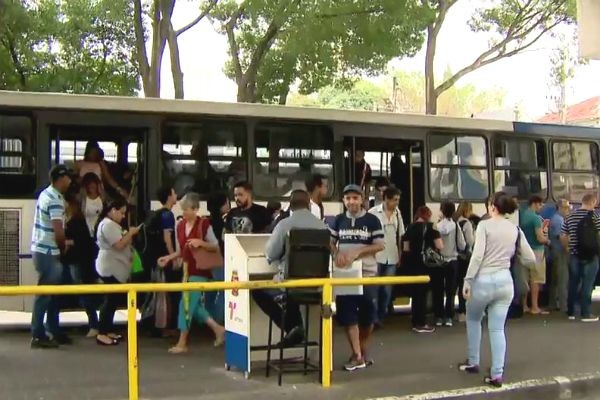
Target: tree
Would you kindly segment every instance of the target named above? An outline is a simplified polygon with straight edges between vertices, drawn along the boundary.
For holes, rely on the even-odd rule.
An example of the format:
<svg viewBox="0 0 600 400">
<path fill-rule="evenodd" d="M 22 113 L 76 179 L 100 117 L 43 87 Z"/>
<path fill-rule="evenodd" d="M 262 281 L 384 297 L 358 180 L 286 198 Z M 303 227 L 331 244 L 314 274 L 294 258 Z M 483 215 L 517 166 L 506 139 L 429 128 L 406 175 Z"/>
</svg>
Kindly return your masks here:
<svg viewBox="0 0 600 400">
<path fill-rule="evenodd" d="M 460 79 L 471 72 L 502 59 L 516 55 L 529 48 L 560 24 L 573 22 L 575 11 L 575 0 L 494 0 L 490 6 L 476 9 L 469 23 L 471 30 L 477 33 L 487 33 L 491 35 L 490 46 L 470 63 L 439 84 L 435 82 L 434 65 L 437 40 L 449 10 L 460 0 L 422 0 L 423 6 L 435 12 L 435 17 L 427 28 L 425 71 L 426 108 L 427 114 L 437 114 L 437 102 L 440 95 L 453 86 Z"/>
<path fill-rule="evenodd" d="M 134 46 L 132 29 L 126 16 L 132 11 L 127 0 L 100 0 L 92 2 L 85 0 L 49 0 L 37 2 L 6 0 L 0 4 L 0 88 L 8 90 L 46 91 L 97 94 L 133 95 L 138 87 L 138 73 L 136 67 L 130 63 L 129 56 Z"/>
<path fill-rule="evenodd" d="M 349 83 L 349 79 L 360 74 L 372 74 L 382 71 L 393 56 L 413 55 L 420 47 L 423 39 L 423 31 L 431 16 L 416 0 L 324 0 L 312 2 L 302 2 L 298 0 L 222 0 L 213 16 L 221 32 L 228 37 L 230 59 L 225 70 L 238 86 L 237 100 L 243 102 L 272 102 L 284 104 L 291 85 L 298 84 L 301 92 L 309 93 L 333 83 Z"/>
<path fill-rule="evenodd" d="M 160 80 L 163 56 L 168 43 L 175 97 L 179 99 L 184 98 L 184 80 L 181 66 L 178 42 L 178 38 L 201 21 L 211 12 L 219 0 L 207 0 L 200 2 L 198 15 L 191 19 L 189 23 L 176 30 L 172 23 L 172 17 L 175 6 L 177 0 L 149 0 L 143 4 L 141 0 L 133 0 L 133 22 L 136 44 L 135 61 L 139 66 L 145 97 L 160 97 L 161 82 Z M 150 57 L 147 53 L 146 43 L 150 37 Z"/>
</svg>

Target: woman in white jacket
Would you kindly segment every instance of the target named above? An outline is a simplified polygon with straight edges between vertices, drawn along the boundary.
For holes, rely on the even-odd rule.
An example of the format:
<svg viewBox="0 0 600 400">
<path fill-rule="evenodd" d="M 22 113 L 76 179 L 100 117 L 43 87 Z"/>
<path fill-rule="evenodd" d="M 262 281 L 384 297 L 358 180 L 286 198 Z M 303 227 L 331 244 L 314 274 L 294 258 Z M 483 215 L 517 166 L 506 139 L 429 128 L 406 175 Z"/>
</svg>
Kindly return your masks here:
<svg viewBox="0 0 600 400">
<path fill-rule="evenodd" d="M 491 218 L 479 223 L 476 233 L 475 244 L 464 283 L 463 294 L 467 301 L 466 306 L 468 349 L 468 358 L 466 362 L 459 364 L 459 370 L 469 373 L 479 373 L 481 334 L 481 321 L 487 308 L 488 324 L 492 359 L 490 375 L 485 377 L 484 382 L 496 387 L 502 386 L 506 348 L 505 328 L 506 316 L 514 294 L 513 283 L 510 268 L 517 256 L 521 265 L 530 265 L 535 263 L 535 256 L 522 231 L 505 217 L 515 211 L 516 205 L 512 198 L 503 192 L 498 192 L 494 197 L 490 210 Z"/>
</svg>

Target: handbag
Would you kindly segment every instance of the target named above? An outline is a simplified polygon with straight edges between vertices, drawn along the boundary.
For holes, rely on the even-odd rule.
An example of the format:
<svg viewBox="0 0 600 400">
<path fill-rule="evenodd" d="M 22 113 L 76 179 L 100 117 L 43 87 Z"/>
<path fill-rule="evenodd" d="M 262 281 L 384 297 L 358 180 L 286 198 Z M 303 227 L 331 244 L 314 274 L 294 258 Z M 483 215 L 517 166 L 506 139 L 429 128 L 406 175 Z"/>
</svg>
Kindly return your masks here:
<svg viewBox="0 0 600 400">
<path fill-rule="evenodd" d="M 214 252 L 208 251 L 202 248 L 196 248 L 198 249 L 190 248 L 191 252 L 196 264 L 196 268 L 200 270 L 211 270 L 215 268 L 223 266 L 224 261 L 219 248 Z M 208 230 L 210 222 L 208 219 L 202 219 L 201 231 L 202 235 L 202 240 L 205 240 L 206 234 Z"/>
<path fill-rule="evenodd" d="M 426 234 L 428 230 L 428 225 L 429 224 L 425 223 L 425 227 L 423 232 L 422 249 L 422 256 L 423 262 L 426 267 L 433 268 L 438 268 L 442 267 L 445 263 L 443 256 L 436 250 L 429 246 L 426 246 Z"/>
</svg>

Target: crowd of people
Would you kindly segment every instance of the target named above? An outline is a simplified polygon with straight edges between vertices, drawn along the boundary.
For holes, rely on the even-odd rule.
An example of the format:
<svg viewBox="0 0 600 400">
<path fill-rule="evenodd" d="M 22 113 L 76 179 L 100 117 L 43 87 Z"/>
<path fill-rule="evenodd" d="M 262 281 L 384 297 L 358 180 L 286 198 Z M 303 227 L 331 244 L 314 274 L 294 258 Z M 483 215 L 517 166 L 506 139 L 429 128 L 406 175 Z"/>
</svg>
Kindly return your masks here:
<svg viewBox="0 0 600 400">
<path fill-rule="evenodd" d="M 598 200 L 594 195 L 583 196 L 582 207 L 572 212 L 569 202 L 560 200 L 550 221 L 540 217 L 543 200 L 533 195 L 526 210 L 521 210 L 518 227 L 508 218 L 519 209 L 516 200 L 503 192 L 496 193 L 487 203 L 487 213 L 479 219 L 469 202 L 440 204 L 440 218 L 436 220 L 431 208 L 419 206 L 411 223 L 405 225 L 399 207 L 402 193 L 386 181 L 378 184 L 374 203 L 369 204 L 362 185 L 350 184 L 343 189 L 344 212 L 325 223 L 323 199 L 328 191 L 326 177 L 315 174 L 306 180 L 306 190 L 293 190 L 286 210 L 274 201 L 264 207 L 254 202 L 252 184 L 238 181 L 233 188 L 235 207 L 231 209 L 227 193 L 212 193 L 207 204 L 209 217 L 199 217 L 200 195 L 190 192 L 181 199 L 182 218 L 177 222 L 172 210 L 178 197 L 171 187 L 161 188 L 157 194 L 163 208 L 151 213 L 142 226 L 126 226 L 127 200 L 120 195 L 106 200 L 102 195 L 103 179 L 91 168 L 80 169 L 76 177 L 62 164 L 50 170 L 50 185 L 40 195 L 37 203 L 32 240 L 33 261 L 39 276 L 39 284 L 61 284 L 66 270 L 74 283 L 93 283 L 121 284 L 131 280 L 136 258 L 142 263 L 142 281 L 167 282 L 203 282 L 223 279 L 224 233 L 272 233 L 266 245 L 265 254 L 269 262 L 279 266 L 274 280 L 286 279 L 286 237 L 292 229 L 330 229 L 333 262 L 337 268 L 348 268 L 358 259 L 362 264 L 362 276 L 429 275 L 430 284 L 410 286 L 412 330 L 417 333 L 433 333 L 437 329 L 466 321 L 468 359 L 458 365 L 460 370 L 469 373 L 479 372 L 482 319 L 487 315 L 493 366 L 484 382 L 501 387 L 506 349 L 504 330 L 507 317 L 518 317 L 525 313 L 537 315 L 551 312 L 540 307 L 539 290 L 546 282 L 546 257 L 552 269 L 549 307 L 565 312 L 569 319 L 575 319 L 578 306 L 582 322 L 595 322 L 599 318 L 591 314 L 591 295 L 598 270 L 600 218 L 594 211 Z M 178 331 L 179 340 L 168 352 L 175 354 L 187 352 L 192 321 L 207 325 L 213 333 L 215 346 L 223 345 L 225 338 L 223 323 L 223 293 L 151 293 L 145 300 L 142 316 L 156 335 L 173 336 Z M 393 301 L 393 287 L 364 286 L 363 294 L 337 296 L 336 301 L 336 319 L 345 330 L 350 346 L 350 357 L 344 368 L 350 372 L 372 365 L 368 345 L 374 330 L 382 327 Z M 283 346 L 297 345 L 305 338 L 299 306 L 284 298 L 280 290 L 262 289 L 252 291 L 253 300 L 284 332 Z M 72 341 L 60 328 L 58 304 L 53 296 L 36 296 L 32 317 L 32 348 L 53 348 Z M 123 295 L 106 294 L 97 316 L 98 303 L 93 296 L 81 296 L 81 303 L 89 318 L 89 335 L 101 346 L 118 345 L 122 339 L 112 324 Z M 430 291 L 434 320 L 428 321 L 428 295 Z M 81 191 L 71 193 L 72 180 L 80 180 Z M 287 317 L 282 321 L 282 304 L 285 300 Z"/>
</svg>

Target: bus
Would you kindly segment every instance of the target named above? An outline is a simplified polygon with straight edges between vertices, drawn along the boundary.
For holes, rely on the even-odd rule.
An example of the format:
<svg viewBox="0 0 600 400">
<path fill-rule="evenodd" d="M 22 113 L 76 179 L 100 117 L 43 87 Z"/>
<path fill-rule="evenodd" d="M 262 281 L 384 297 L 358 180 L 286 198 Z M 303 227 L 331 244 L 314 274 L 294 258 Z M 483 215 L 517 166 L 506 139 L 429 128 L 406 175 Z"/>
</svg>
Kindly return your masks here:
<svg viewBox="0 0 600 400">
<path fill-rule="evenodd" d="M 231 191 L 236 181 L 246 180 L 252 183 L 256 200 L 285 199 L 292 189 L 303 187 L 306 178 L 315 172 L 326 176 L 329 189 L 324 214 L 331 216 L 342 211 L 341 190 L 356 173 L 355 153 L 361 150 L 372 169 L 371 194 L 376 177 L 386 177 L 402 191 L 401 210 L 404 219 L 409 222 L 417 206 L 427 204 L 436 213 L 442 200 L 471 201 L 477 213 L 483 214 L 485 201 L 494 191 L 503 190 L 523 201 L 535 193 L 550 202 L 563 197 L 577 203 L 587 192 L 598 193 L 600 130 L 593 128 L 404 114 L 304 108 L 283 106 L 101 96 L 0 91 L 0 267 L 0 285 L 36 284 L 37 277 L 31 261 L 30 242 L 36 196 L 48 183 L 48 172 L 52 165 L 63 163 L 69 166 L 82 159 L 86 143 L 92 139 L 99 143 L 112 176 L 132 193 L 133 219 L 141 220 L 145 210 L 157 207 L 155 192 L 164 182 L 173 185 L 179 195 L 192 190 L 205 197 L 216 190 Z M 31 310 L 31 298 L 6 297 L 0 299 L 0 310 Z"/>
</svg>

